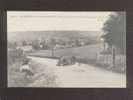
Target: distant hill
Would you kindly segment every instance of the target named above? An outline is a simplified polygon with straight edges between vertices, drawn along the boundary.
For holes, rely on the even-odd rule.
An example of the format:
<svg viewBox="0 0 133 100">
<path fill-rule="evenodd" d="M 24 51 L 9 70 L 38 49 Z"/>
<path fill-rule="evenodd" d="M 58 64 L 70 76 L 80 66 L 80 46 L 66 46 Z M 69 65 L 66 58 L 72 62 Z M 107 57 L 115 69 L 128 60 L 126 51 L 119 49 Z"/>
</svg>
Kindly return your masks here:
<svg viewBox="0 0 133 100">
<path fill-rule="evenodd" d="M 67 38 L 73 38 L 71 39 L 80 38 L 89 38 L 93 40 L 94 38 L 94 40 L 97 39 L 99 32 L 95 31 L 27 31 L 23 32 L 14 32 L 8 33 L 8 40 L 11 41 L 18 41 L 27 40 L 25 41 L 30 40 L 28 41 L 38 39 L 41 37 L 45 38 L 46 39 L 53 37 L 64 38 L 64 39 Z"/>
</svg>

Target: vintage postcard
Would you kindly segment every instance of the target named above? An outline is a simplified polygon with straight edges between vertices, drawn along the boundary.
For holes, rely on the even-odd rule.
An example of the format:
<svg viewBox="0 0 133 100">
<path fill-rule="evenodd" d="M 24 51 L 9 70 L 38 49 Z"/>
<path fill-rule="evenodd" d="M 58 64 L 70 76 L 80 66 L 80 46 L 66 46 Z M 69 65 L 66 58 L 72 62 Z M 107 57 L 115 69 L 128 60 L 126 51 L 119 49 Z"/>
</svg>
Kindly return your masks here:
<svg viewBox="0 0 133 100">
<path fill-rule="evenodd" d="M 66 12 L 60 11 L 7 11 L 7 27 L 8 49 L 8 68 L 7 66 L 8 74 L 8 87 L 38 87 L 45 88 L 49 87 L 62 88 L 126 88 L 126 12 L 116 12 L 114 11 L 110 12 L 96 11 L 98 12 L 88 11 L 81 12 L 67 11 Z"/>
</svg>

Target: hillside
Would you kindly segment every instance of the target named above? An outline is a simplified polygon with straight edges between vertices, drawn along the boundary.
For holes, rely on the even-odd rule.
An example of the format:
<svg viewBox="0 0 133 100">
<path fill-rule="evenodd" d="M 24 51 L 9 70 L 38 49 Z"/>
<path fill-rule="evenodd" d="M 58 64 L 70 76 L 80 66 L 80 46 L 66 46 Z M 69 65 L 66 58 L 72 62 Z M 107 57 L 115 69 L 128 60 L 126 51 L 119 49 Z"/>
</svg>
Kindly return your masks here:
<svg viewBox="0 0 133 100">
<path fill-rule="evenodd" d="M 11 41 L 15 41 L 30 40 L 28 41 L 32 40 L 37 39 L 41 37 L 45 38 L 46 39 L 50 38 L 51 37 L 65 38 L 69 38 L 73 39 L 78 38 L 87 38 L 91 40 L 93 40 L 97 39 L 98 35 L 99 37 L 100 31 L 99 33 L 95 31 L 27 31 L 23 32 L 14 32 L 8 33 L 8 40 Z"/>
</svg>

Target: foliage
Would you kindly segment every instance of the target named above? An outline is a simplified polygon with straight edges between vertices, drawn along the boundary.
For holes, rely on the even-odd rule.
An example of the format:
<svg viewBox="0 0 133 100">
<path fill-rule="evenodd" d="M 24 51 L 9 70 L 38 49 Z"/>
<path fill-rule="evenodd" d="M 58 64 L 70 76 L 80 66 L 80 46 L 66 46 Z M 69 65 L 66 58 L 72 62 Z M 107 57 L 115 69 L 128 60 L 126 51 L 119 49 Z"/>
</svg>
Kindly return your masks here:
<svg viewBox="0 0 133 100">
<path fill-rule="evenodd" d="M 24 52 L 20 49 L 11 49 L 9 50 L 8 51 L 8 64 L 11 65 L 14 63 L 19 62 L 23 61 L 21 60 L 24 59 L 26 55 L 22 53 Z"/>
<path fill-rule="evenodd" d="M 24 41 L 22 41 L 22 45 L 25 46 L 27 45 L 27 43 L 24 39 Z"/>
<path fill-rule="evenodd" d="M 38 40 L 34 40 L 33 42 L 32 40 L 32 47 L 36 50 L 40 49 L 40 45 Z"/>
<path fill-rule="evenodd" d="M 17 46 L 17 42 L 8 42 L 8 48 L 10 48 L 15 49 Z"/>
<path fill-rule="evenodd" d="M 107 42 L 111 47 L 112 45 L 118 48 L 120 48 L 122 54 L 125 53 L 126 49 L 126 16 L 125 12 L 117 12 L 115 13 L 109 16 L 111 17 L 105 22 L 103 29 L 106 34 L 102 36 L 104 38 L 105 42 Z"/>
<path fill-rule="evenodd" d="M 49 47 L 52 48 L 56 45 L 56 39 L 52 38 L 51 37 Z"/>
<path fill-rule="evenodd" d="M 79 40 L 78 39 L 76 40 L 75 41 L 76 46 L 81 46 L 81 44 Z"/>
</svg>

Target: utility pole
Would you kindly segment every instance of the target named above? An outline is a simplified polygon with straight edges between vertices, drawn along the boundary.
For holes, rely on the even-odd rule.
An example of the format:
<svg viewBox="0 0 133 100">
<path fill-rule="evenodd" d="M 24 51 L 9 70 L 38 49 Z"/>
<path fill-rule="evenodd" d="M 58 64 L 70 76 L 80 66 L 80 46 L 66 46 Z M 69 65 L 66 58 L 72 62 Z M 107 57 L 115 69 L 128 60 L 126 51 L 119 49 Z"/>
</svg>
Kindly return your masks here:
<svg viewBox="0 0 133 100">
<path fill-rule="evenodd" d="M 116 51 L 114 47 L 112 49 L 112 59 L 113 67 L 115 67 L 115 63 L 116 55 Z"/>
<path fill-rule="evenodd" d="M 54 57 L 54 47 L 52 47 L 52 57 Z"/>
<path fill-rule="evenodd" d="M 104 40 L 103 45 L 104 52 L 106 49 L 106 44 Z"/>
</svg>

